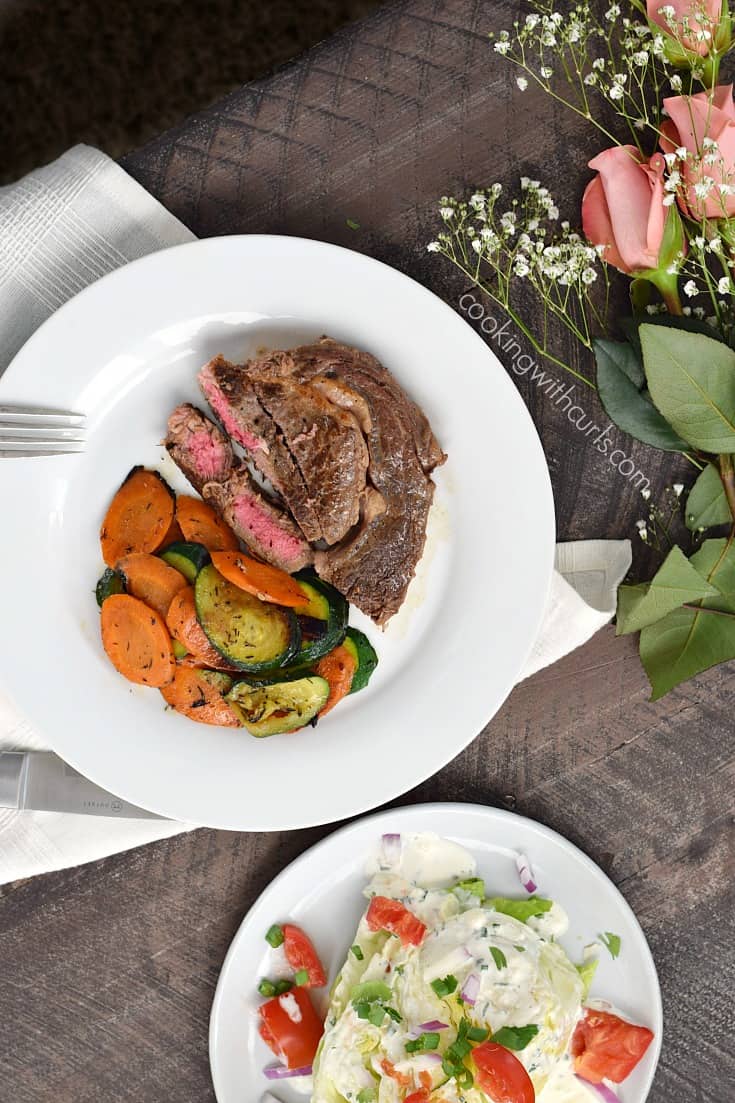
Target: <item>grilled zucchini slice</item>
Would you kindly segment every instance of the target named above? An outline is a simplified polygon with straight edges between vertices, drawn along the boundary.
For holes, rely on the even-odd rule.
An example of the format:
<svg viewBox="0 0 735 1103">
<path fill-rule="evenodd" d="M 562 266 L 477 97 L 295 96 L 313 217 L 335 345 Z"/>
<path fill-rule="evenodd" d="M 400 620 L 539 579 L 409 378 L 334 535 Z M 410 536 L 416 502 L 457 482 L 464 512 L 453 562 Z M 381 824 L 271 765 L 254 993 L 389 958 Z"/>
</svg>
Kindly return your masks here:
<svg viewBox="0 0 735 1103">
<path fill-rule="evenodd" d="M 281 682 L 268 686 L 255 687 L 244 681 L 237 682 L 225 698 L 239 717 L 243 725 L 253 736 L 260 738 L 297 730 L 312 721 L 323 707 L 329 697 L 329 683 L 319 676 L 310 676 L 293 681 Z"/>
<path fill-rule="evenodd" d="M 298 658 L 299 663 L 307 664 L 315 661 L 327 654 L 343 641 L 348 621 L 349 609 L 347 601 L 335 588 L 324 582 L 312 571 L 303 571 L 293 576 L 305 593 L 305 603 L 294 610 L 299 619 L 302 635 L 301 649 Z"/>
<path fill-rule="evenodd" d="M 104 601 L 109 597 L 115 594 L 126 593 L 125 580 L 122 574 L 118 571 L 108 567 L 106 568 L 96 585 L 95 593 L 98 606 L 101 608 Z"/>
<path fill-rule="evenodd" d="M 378 664 L 378 655 L 366 635 L 352 626 L 347 629 L 344 645 L 350 652 L 357 663 L 357 668 L 354 674 L 350 690 L 350 694 L 357 692 L 365 688 Z"/>
<path fill-rule="evenodd" d="M 210 563 L 198 572 L 195 583 L 195 600 L 198 619 L 211 643 L 231 664 L 244 671 L 256 673 L 269 671 L 288 663 L 298 652 L 301 637 L 297 620 L 292 611 L 260 600 L 226 580 Z"/>
<path fill-rule="evenodd" d="M 210 554 L 202 544 L 191 542 L 178 541 L 169 545 L 160 555 L 168 564 L 178 570 L 193 585 L 200 570 L 210 562 Z"/>
</svg>

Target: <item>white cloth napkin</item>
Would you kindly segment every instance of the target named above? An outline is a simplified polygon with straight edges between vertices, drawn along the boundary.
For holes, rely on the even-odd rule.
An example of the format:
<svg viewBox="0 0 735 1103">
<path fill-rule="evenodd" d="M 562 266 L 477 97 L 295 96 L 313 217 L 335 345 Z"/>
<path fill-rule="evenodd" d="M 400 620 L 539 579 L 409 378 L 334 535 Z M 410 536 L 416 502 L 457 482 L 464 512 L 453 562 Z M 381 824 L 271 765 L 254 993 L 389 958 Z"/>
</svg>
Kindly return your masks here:
<svg viewBox="0 0 735 1103">
<path fill-rule="evenodd" d="M 155 250 L 194 239 L 194 235 L 103 153 L 85 146 L 74 147 L 55 162 L 0 190 L 0 373 L 35 329 L 60 305 L 94 280 L 129 261 Z M 87 862 L 190 829 L 179 822 L 112 819 L 46 812 L 20 812 L 0 809 L 0 884 Z M 616 589 L 631 564 L 630 541 L 585 541 L 557 546 L 556 566 L 543 626 L 523 672 L 523 679 L 587 641 L 614 614 Z M 0 749 L 50 749 L 7 700 L 0 696 Z"/>
</svg>

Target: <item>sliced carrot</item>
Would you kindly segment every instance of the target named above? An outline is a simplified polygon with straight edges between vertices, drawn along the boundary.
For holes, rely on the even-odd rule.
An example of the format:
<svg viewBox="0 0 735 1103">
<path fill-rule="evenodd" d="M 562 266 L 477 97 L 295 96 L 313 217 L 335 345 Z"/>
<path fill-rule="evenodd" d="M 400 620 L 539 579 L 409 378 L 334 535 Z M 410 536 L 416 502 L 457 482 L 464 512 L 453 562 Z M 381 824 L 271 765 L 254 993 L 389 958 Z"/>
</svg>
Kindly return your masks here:
<svg viewBox="0 0 735 1103">
<path fill-rule="evenodd" d="M 160 547 L 173 521 L 175 505 L 173 493 L 159 474 L 137 466 L 130 473 L 113 498 L 101 527 L 100 538 L 103 557 L 107 566 L 114 567 L 120 558 L 134 552 L 154 552 Z"/>
<path fill-rule="evenodd" d="M 180 542 L 184 540 L 184 535 L 174 515 L 173 520 L 161 543 L 160 547 L 163 549 L 176 542 Z"/>
<path fill-rule="evenodd" d="M 314 672 L 329 683 L 330 690 L 328 699 L 318 715 L 322 717 L 330 711 L 349 693 L 357 666 L 355 659 L 348 649 L 340 645 L 317 662 Z"/>
<path fill-rule="evenodd" d="M 197 618 L 193 586 L 186 586 L 175 594 L 166 617 L 166 622 L 171 635 L 186 648 L 188 655 L 179 665 L 194 666 L 203 669 L 207 668 L 226 672 L 235 670 L 211 644 Z"/>
<path fill-rule="evenodd" d="M 176 518 L 186 540 L 202 544 L 211 552 L 218 551 L 235 550 L 239 548 L 237 537 L 209 504 L 200 499 L 187 496 L 179 496 L 176 505 Z"/>
<path fill-rule="evenodd" d="M 131 553 L 117 562 L 116 569 L 125 576 L 127 592 L 138 598 L 157 612 L 165 619 L 175 594 L 187 585 L 187 581 L 180 572 L 158 557 L 147 553 Z"/>
<path fill-rule="evenodd" d="M 197 669 L 179 666 L 171 683 L 161 689 L 161 693 L 168 705 L 189 718 L 201 723 L 226 727 L 241 727 L 239 719 L 216 687 L 207 681 Z"/>
<path fill-rule="evenodd" d="M 294 608 L 304 605 L 307 599 L 304 592 L 296 581 L 283 570 L 251 558 L 239 551 L 214 551 L 211 556 L 213 565 L 229 582 L 267 602 Z"/>
<path fill-rule="evenodd" d="M 106 599 L 101 609 L 101 629 L 103 645 L 108 656 L 117 670 L 131 682 L 156 687 L 166 686 L 173 679 L 176 669 L 170 635 L 161 616 L 136 597 L 126 594 L 114 594 Z"/>
</svg>

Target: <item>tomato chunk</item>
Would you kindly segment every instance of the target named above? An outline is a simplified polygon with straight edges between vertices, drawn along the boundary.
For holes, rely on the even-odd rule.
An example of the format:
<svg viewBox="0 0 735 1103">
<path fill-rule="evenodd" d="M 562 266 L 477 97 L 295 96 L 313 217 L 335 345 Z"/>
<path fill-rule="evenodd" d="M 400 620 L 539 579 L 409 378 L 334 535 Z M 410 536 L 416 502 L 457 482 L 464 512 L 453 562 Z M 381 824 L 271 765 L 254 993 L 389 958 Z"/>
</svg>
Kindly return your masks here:
<svg viewBox="0 0 735 1103">
<path fill-rule="evenodd" d="M 289 1069 L 305 1067 L 312 1064 L 323 1032 L 323 1024 L 316 1012 L 307 991 L 301 987 L 297 987 L 284 994 L 267 1001 L 258 1009 L 262 1020 L 258 1032 L 275 1055 L 284 1061 Z"/>
<path fill-rule="evenodd" d="M 283 928 L 285 957 L 295 972 L 304 971 L 308 974 L 307 987 L 321 987 L 327 983 L 327 977 L 318 955 L 310 939 L 298 926 L 284 923 Z"/>
<path fill-rule="evenodd" d="M 577 1074 L 592 1083 L 600 1083 L 604 1078 L 616 1083 L 620 1083 L 631 1073 L 645 1053 L 653 1038 L 653 1033 L 648 1028 L 630 1023 L 611 1013 L 588 1008 L 577 1026 L 571 1042 L 571 1053 L 574 1059 L 574 1067 Z"/>
<path fill-rule="evenodd" d="M 429 1091 L 424 1088 L 422 1088 L 405 1097 L 404 1103 L 429 1103 L 430 1097 Z"/>
<path fill-rule="evenodd" d="M 476 1047 L 472 1052 L 472 1058 L 476 1067 L 476 1084 L 495 1103 L 535 1103 L 535 1091 L 531 1080 L 525 1068 L 510 1050 L 496 1043 L 488 1041 Z"/>
<path fill-rule="evenodd" d="M 374 896 L 371 900 L 366 917 L 367 925 L 371 931 L 386 930 L 398 936 L 403 944 L 417 946 L 422 943 L 427 927 L 399 901 L 380 896 Z"/>
</svg>

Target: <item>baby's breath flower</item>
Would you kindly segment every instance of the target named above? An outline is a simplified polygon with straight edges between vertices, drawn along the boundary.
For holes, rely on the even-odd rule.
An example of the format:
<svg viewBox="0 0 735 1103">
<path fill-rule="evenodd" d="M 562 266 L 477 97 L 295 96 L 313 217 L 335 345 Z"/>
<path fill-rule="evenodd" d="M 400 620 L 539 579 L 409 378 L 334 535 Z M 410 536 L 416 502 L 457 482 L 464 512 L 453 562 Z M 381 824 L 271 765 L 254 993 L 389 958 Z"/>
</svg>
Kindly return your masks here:
<svg viewBox="0 0 735 1103">
<path fill-rule="evenodd" d="M 663 201 L 663 205 L 667 207 L 672 205 L 676 201 L 676 197 L 674 193 L 669 193 L 664 196 Z"/>
<path fill-rule="evenodd" d="M 525 91 L 528 86 L 528 82 L 526 78 L 522 76 L 516 77 L 516 84 L 520 91 Z"/>
<path fill-rule="evenodd" d="M 696 248 L 701 250 L 705 248 L 706 240 L 703 235 L 697 235 L 692 239 L 693 243 Z"/>
<path fill-rule="evenodd" d="M 698 290 L 695 281 L 691 279 L 684 284 L 683 290 L 686 296 L 690 298 L 696 295 Z"/>
<path fill-rule="evenodd" d="M 596 58 L 592 64 L 592 69 L 600 71 L 604 70 L 606 64 L 605 59 L 601 58 Z"/>
<path fill-rule="evenodd" d="M 620 7 L 617 3 L 613 3 L 605 14 L 605 19 L 610 22 L 613 22 L 620 17 L 621 13 Z"/>
<path fill-rule="evenodd" d="M 547 80 L 553 76 L 553 70 L 547 66 L 543 66 L 540 70 L 540 74 L 542 78 Z"/>
<path fill-rule="evenodd" d="M 684 489 L 684 485 L 680 483 L 675 483 L 677 484 L 673 484 L 673 489 L 676 496 L 679 497 L 682 495 Z"/>
<path fill-rule="evenodd" d="M 729 293 L 731 287 L 729 278 L 727 276 L 723 276 L 723 277 L 719 279 L 717 286 L 718 294 L 724 295 Z"/>
<path fill-rule="evenodd" d="M 719 254 L 722 249 L 722 242 L 720 236 L 715 236 L 717 237 L 712 238 L 709 244 L 709 247 L 712 253 Z"/>
<path fill-rule="evenodd" d="M 444 206 L 439 209 L 440 217 L 446 221 L 448 221 L 453 218 L 454 214 L 454 210 L 452 207 Z"/>
<path fill-rule="evenodd" d="M 500 54 L 505 55 L 509 53 L 511 45 L 509 41 L 501 39 L 494 43 L 494 50 Z"/>
<path fill-rule="evenodd" d="M 435 240 L 428 243 L 426 247 L 428 252 L 433 252 L 431 253 L 439 252 L 441 247 L 439 242 Z"/>
<path fill-rule="evenodd" d="M 647 51 L 644 50 L 635 52 L 632 56 L 632 63 L 639 67 L 645 67 L 648 63 L 649 59 L 649 55 Z"/>
<path fill-rule="evenodd" d="M 622 99 L 624 95 L 624 90 L 622 86 L 618 84 L 612 84 L 608 89 L 608 94 L 610 98 L 615 101 Z"/>
<path fill-rule="evenodd" d="M 677 92 L 681 91 L 683 86 L 681 77 L 677 74 L 673 74 L 670 78 L 669 82 L 672 90 Z"/>
</svg>

